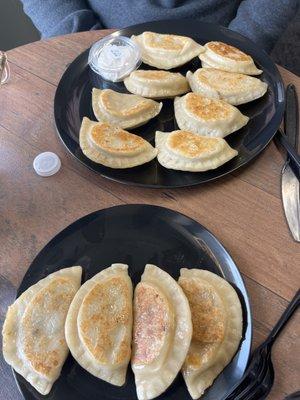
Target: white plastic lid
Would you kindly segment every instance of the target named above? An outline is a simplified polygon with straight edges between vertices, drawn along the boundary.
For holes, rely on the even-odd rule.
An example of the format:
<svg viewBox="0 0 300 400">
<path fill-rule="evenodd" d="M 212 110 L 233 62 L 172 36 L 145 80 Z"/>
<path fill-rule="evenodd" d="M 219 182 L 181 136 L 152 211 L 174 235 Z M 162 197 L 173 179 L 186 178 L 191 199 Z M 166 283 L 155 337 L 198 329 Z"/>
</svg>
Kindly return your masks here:
<svg viewBox="0 0 300 400">
<path fill-rule="evenodd" d="M 51 152 L 42 152 L 44 153 L 40 153 L 37 157 L 36 156 L 33 162 L 33 167 L 36 173 L 41 176 L 46 177 L 53 175 L 58 172 L 61 166 L 61 162 L 59 158 L 55 153 Z"/>
<path fill-rule="evenodd" d="M 88 62 L 93 71 L 100 75 L 105 79 L 113 82 L 117 82 L 123 80 L 127 76 L 141 64 L 141 54 L 138 45 L 129 38 L 122 36 L 116 36 L 110 35 L 93 44 L 90 50 Z"/>
</svg>

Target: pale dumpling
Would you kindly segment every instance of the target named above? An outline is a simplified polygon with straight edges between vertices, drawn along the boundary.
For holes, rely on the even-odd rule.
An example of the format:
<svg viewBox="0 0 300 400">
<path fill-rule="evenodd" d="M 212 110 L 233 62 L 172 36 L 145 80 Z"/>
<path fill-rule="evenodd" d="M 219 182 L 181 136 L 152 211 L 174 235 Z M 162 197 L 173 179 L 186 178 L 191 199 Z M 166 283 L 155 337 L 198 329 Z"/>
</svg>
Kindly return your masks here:
<svg viewBox="0 0 300 400">
<path fill-rule="evenodd" d="M 201 68 L 193 73 L 188 70 L 186 77 L 193 92 L 198 93 L 209 98 L 220 99 L 225 101 L 232 105 L 238 105 L 250 102 L 261 97 L 266 93 L 268 86 L 267 84 L 259 79 L 243 74 L 223 71 L 212 68 Z"/>
<path fill-rule="evenodd" d="M 189 351 L 182 369 L 183 376 L 189 392 L 193 399 L 197 399 L 204 393 L 205 389 L 212 385 L 214 380 L 231 360 L 238 349 L 242 336 L 243 321 L 241 304 L 236 292 L 230 284 L 225 280 L 212 272 L 204 270 L 182 268 L 179 283 L 188 299 L 191 309 L 193 328 L 193 335 Z"/>
<path fill-rule="evenodd" d="M 182 290 L 175 280 L 166 272 L 153 265 L 146 265 L 141 281 L 136 287 L 134 297 L 134 316 L 132 358 L 132 368 L 134 373 L 138 400 L 145 400 L 152 399 L 163 393 L 170 385 L 180 370 L 186 356 L 190 343 L 192 332 L 191 316 L 188 302 Z"/>
<path fill-rule="evenodd" d="M 199 57 L 202 63 L 202 67 L 214 68 L 226 71 L 240 73 L 250 75 L 260 75 L 263 71 L 258 69 L 255 65 L 252 57 L 246 54 L 240 50 L 235 47 L 222 42 L 213 41 L 205 44 L 205 52 L 200 54 Z"/>
<path fill-rule="evenodd" d="M 174 102 L 175 118 L 180 129 L 196 133 L 203 136 L 218 137 L 222 138 L 233 132 L 238 130 L 247 124 L 249 118 L 243 114 L 235 107 L 222 100 L 208 98 L 196 93 L 189 93 L 184 96 L 176 98 Z"/>
<path fill-rule="evenodd" d="M 144 97 L 160 99 L 165 98 L 172 98 L 190 91 L 188 83 L 185 77 L 179 73 L 165 71 L 149 70 L 137 70 L 132 72 L 129 76 L 124 79 L 124 84 L 128 91 L 134 94 L 139 95 Z"/>
<path fill-rule="evenodd" d="M 130 37 L 140 46 L 143 62 L 159 69 L 166 69 L 166 70 L 180 66 L 186 63 L 198 55 L 205 50 L 204 47 L 197 43 L 192 39 L 188 37 L 170 34 L 162 34 L 151 32 L 145 32 L 139 35 Z"/>
<path fill-rule="evenodd" d="M 84 117 L 82 123 L 79 136 L 80 147 L 85 156 L 95 162 L 111 168 L 128 168 L 137 166 L 148 162 L 155 158 L 157 154 L 157 150 L 148 142 L 141 137 L 132 133 L 126 131 L 112 124 L 91 121 L 86 117 Z"/>
<path fill-rule="evenodd" d="M 73 357 L 82 367 L 95 376 L 114 385 L 122 386 L 125 382 L 127 367 L 130 360 L 131 350 L 132 315 L 132 284 L 127 271 L 129 266 L 122 264 L 112 264 L 112 266 L 103 270 L 82 285 L 72 302 L 66 319 L 65 332 L 66 340 Z"/>
<path fill-rule="evenodd" d="M 104 90 L 93 88 L 92 93 L 92 103 L 94 114 L 99 122 L 107 123 L 116 125 L 123 129 L 135 128 L 146 123 L 151 119 L 158 115 L 162 107 L 162 104 L 150 99 L 147 99 L 137 95 L 121 93 L 108 89 L 104 89 Z"/>
<path fill-rule="evenodd" d="M 63 365 L 68 354 L 68 348 L 65 340 L 64 329 L 66 316 L 71 302 L 81 283 L 82 267 L 65 268 L 51 274 L 26 290 L 8 309 L 4 323 L 2 334 L 3 338 L 3 355 L 6 362 L 12 366 L 17 373 L 21 375 L 42 395 L 48 394 L 60 374 Z"/>
<path fill-rule="evenodd" d="M 197 134 L 185 131 L 178 130 L 171 132 L 164 132 L 156 131 L 155 144 L 158 151 L 157 159 L 160 164 L 166 168 L 183 171 L 196 172 L 201 172 L 217 168 L 230 160 L 238 154 L 238 152 L 230 147 L 224 139 L 220 138 L 213 138 L 200 136 Z"/>
</svg>

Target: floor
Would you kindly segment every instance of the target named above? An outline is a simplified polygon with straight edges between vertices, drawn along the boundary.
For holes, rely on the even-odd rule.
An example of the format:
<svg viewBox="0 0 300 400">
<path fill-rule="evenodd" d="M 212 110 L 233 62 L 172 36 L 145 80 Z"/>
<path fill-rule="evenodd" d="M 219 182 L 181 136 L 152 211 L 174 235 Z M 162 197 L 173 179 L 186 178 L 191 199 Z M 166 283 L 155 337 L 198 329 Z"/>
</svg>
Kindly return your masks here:
<svg viewBox="0 0 300 400">
<path fill-rule="evenodd" d="M 30 19 L 23 13 L 22 5 L 19 0 L 0 0 L 0 50 L 8 50 L 15 47 L 38 40 L 40 37 L 39 33 L 33 25 Z M 300 76 L 300 8 L 299 11 L 272 51 L 271 56 L 275 62 Z"/>
</svg>

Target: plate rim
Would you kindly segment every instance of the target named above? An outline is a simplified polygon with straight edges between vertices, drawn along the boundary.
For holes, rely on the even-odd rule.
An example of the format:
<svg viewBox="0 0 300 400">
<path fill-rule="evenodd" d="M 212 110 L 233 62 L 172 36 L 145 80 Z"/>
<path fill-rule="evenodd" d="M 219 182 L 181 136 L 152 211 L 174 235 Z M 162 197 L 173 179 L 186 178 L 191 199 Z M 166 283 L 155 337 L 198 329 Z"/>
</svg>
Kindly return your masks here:
<svg viewBox="0 0 300 400">
<path fill-rule="evenodd" d="M 243 287 L 242 295 L 246 310 L 246 314 L 244 323 L 246 327 L 244 334 L 244 339 L 247 351 L 246 363 L 242 373 L 244 373 L 249 362 L 253 340 L 253 320 L 252 307 L 249 294 L 243 276 L 231 255 L 226 248 L 212 232 L 195 219 L 179 211 L 166 207 L 148 204 L 138 203 L 121 204 L 96 210 L 81 217 L 67 225 L 51 238 L 39 251 L 30 264 L 24 275 L 16 292 L 16 299 L 26 290 L 32 285 L 29 286 L 25 284 L 25 288 L 23 288 L 25 279 L 28 272 L 34 263 L 38 262 L 39 257 L 51 247 L 55 241 L 60 240 L 60 236 L 64 236 L 74 229 L 74 226 L 79 225 L 90 217 L 92 219 L 98 215 L 107 212 L 113 212 L 114 209 L 128 209 L 137 207 L 151 209 L 155 212 L 155 210 L 174 216 L 178 215 L 184 218 L 190 222 L 196 227 L 204 231 L 208 238 L 210 240 L 216 244 L 221 251 L 222 255 L 222 260 L 226 258 L 226 262 L 231 271 L 235 273 L 240 280 Z M 26 398 L 21 389 L 21 382 L 18 380 L 25 379 L 12 369 L 14 378 L 18 388 L 24 399 Z M 220 400 L 225 400 L 228 393 L 225 393 Z M 234 356 L 228 365 L 230 364 L 237 353 Z M 190 231 L 194 236 L 194 231 Z M 217 258 L 219 261 L 219 253 Z"/>
<path fill-rule="evenodd" d="M 55 91 L 54 102 L 54 121 L 56 132 L 67 151 L 79 162 L 91 171 L 100 176 L 111 181 L 129 186 L 142 187 L 152 189 L 175 189 L 179 188 L 192 187 L 217 180 L 231 174 L 253 162 L 265 149 L 273 139 L 277 132 L 283 117 L 286 101 L 283 81 L 277 66 L 273 61 L 266 51 L 259 46 L 259 52 L 271 62 L 274 68 L 277 91 L 276 93 L 280 95 L 281 100 L 274 116 L 272 124 L 276 127 L 266 142 L 262 146 L 258 152 L 249 156 L 249 158 L 231 169 L 222 173 L 217 176 L 211 177 L 197 182 L 172 184 L 172 185 L 135 182 L 131 180 L 127 180 L 109 175 L 105 172 L 96 170 L 91 164 L 87 164 L 84 159 L 79 159 L 68 146 L 60 132 L 58 120 L 59 122 L 58 100 L 62 86 L 70 71 L 75 65 L 84 60 L 88 61 L 88 53 L 91 47 L 91 45 L 72 60 L 61 76 Z M 132 29 L 137 29 L 140 27 L 151 24 L 156 24 L 175 22 L 179 24 L 183 23 L 187 24 L 192 21 L 196 21 L 205 26 L 215 27 L 240 38 L 252 45 L 258 47 L 254 41 L 242 34 L 221 25 L 203 21 L 199 19 L 187 18 L 182 19 L 165 19 L 154 21 L 150 21 L 132 25 L 119 29 L 112 33 L 107 35 L 120 36 L 126 31 Z M 265 129 L 269 128 L 266 125 Z"/>
</svg>

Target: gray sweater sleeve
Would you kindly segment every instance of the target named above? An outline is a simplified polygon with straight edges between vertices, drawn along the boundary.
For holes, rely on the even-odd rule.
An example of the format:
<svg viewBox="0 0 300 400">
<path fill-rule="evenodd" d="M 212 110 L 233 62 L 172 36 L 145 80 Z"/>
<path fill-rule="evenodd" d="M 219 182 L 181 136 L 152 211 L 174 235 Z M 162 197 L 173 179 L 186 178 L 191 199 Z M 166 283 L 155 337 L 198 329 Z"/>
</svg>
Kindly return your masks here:
<svg viewBox="0 0 300 400">
<path fill-rule="evenodd" d="M 299 4 L 299 0 L 245 0 L 241 2 L 235 18 L 231 22 L 228 27 L 233 30 L 237 31 L 251 39 L 258 44 L 262 46 L 265 50 L 269 52 L 275 44 L 278 39 L 287 27 L 290 21 L 295 15 Z"/>
<path fill-rule="evenodd" d="M 37 28 L 41 33 L 42 38 L 66 34 L 76 32 L 102 28 L 100 22 L 84 0 L 21 0 L 24 8 L 24 12 L 30 17 Z"/>
</svg>

